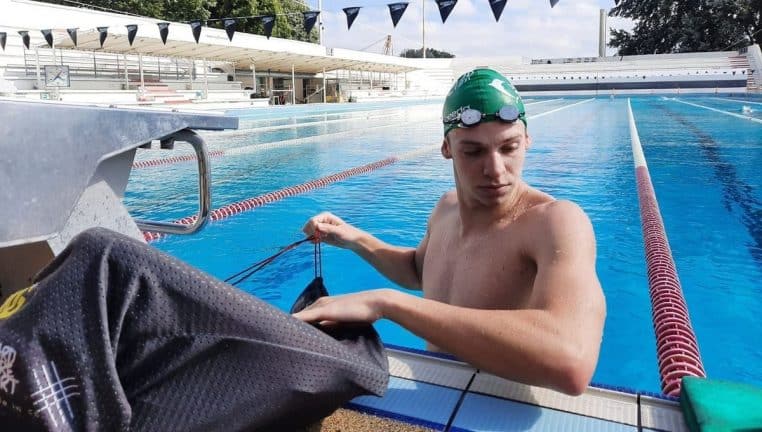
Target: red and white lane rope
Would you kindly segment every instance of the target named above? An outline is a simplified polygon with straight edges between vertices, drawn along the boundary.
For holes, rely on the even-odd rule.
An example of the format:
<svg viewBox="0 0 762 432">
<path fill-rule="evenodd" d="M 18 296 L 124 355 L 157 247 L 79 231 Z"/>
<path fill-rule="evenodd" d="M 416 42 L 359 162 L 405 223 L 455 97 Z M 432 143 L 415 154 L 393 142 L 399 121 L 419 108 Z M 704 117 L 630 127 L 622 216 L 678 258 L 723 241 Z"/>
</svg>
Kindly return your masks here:
<svg viewBox="0 0 762 432">
<path fill-rule="evenodd" d="M 191 154 L 188 154 L 158 159 L 134 161 L 132 168 L 145 168 L 176 163 L 180 162 L 195 161 L 196 157 L 195 153 Z M 223 155 L 226 153 L 221 150 L 212 150 L 207 153 L 209 157 L 218 157 Z"/>
<path fill-rule="evenodd" d="M 397 157 L 390 157 L 372 163 L 350 169 L 324 177 L 294 186 L 291 186 L 261 195 L 226 205 L 211 211 L 210 216 L 210 221 L 217 221 L 242 212 L 250 210 L 254 208 L 292 196 L 307 192 L 328 185 L 355 175 L 366 173 L 374 170 L 394 163 L 401 159 Z M 161 238 L 164 234 L 152 232 L 144 232 L 144 237 L 146 241 L 152 241 Z M 175 223 L 188 224 L 194 223 L 197 217 L 194 215 L 175 221 Z"/>
<path fill-rule="evenodd" d="M 695 335 L 691 325 L 687 307 L 684 298 L 656 197 L 638 134 L 629 99 L 628 112 L 633 154 L 635 166 L 642 227 L 646 257 L 647 270 L 652 308 L 652 316 L 657 346 L 657 357 L 661 379 L 661 386 L 663 393 L 672 396 L 679 396 L 682 376 L 706 377 Z"/>
<path fill-rule="evenodd" d="M 210 221 L 216 221 L 285 198 L 307 192 L 334 183 L 352 176 L 366 173 L 392 164 L 402 160 L 413 158 L 430 151 L 439 148 L 440 144 L 436 144 L 418 149 L 398 156 L 394 156 L 368 164 L 350 169 L 301 184 L 285 188 L 223 206 L 210 212 Z M 151 232 L 144 232 L 144 239 L 149 242 L 163 237 L 167 234 Z M 195 223 L 196 215 L 174 221 L 175 223 L 190 224 Z"/>
</svg>

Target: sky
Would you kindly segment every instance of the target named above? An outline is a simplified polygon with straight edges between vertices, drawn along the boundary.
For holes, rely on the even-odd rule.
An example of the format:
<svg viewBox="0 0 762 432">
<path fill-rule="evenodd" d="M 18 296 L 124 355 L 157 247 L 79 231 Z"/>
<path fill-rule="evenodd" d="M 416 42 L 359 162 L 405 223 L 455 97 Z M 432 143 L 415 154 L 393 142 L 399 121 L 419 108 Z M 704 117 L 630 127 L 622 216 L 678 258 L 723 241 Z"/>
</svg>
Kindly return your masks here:
<svg viewBox="0 0 762 432">
<path fill-rule="evenodd" d="M 398 0 L 322 0 L 323 42 L 326 46 L 382 53 L 386 36 L 391 35 L 395 55 L 407 48 L 419 49 L 423 45 L 422 23 L 422 6 L 425 10 L 425 47 L 449 52 L 460 58 L 506 56 L 533 58 L 578 57 L 598 56 L 599 10 L 614 7 L 614 0 L 560 0 L 553 9 L 547 0 L 508 0 L 499 22 L 495 22 L 488 0 L 459 0 L 444 25 L 434 0 L 408 0 L 409 5 L 395 29 L 392 24 L 387 4 Z M 362 8 L 351 29 L 347 32 L 346 17 L 341 8 L 361 5 Z M 620 18 L 608 17 L 607 27 L 631 29 L 633 22 Z M 316 11 L 319 0 L 305 0 Z M 607 55 L 615 54 L 615 49 L 607 48 Z"/>
</svg>

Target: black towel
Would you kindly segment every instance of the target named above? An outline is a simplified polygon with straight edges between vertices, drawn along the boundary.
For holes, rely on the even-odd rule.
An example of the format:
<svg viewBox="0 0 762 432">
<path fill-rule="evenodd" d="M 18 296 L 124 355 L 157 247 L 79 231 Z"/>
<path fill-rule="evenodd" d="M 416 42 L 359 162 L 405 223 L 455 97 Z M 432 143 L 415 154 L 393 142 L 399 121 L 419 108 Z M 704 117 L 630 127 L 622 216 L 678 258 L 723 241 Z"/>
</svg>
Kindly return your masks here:
<svg viewBox="0 0 762 432">
<path fill-rule="evenodd" d="M 327 415 L 352 398 L 362 394 L 384 394 L 388 381 L 388 366 L 378 336 L 371 326 L 327 329 L 328 334 L 144 244 L 105 229 L 92 229 L 81 234 L 40 274 L 34 287 L 10 297 L 0 309 L 0 430 L 176 431 L 213 430 L 289 430 L 305 426 Z M 300 309 L 310 302 L 303 297 L 325 295 L 321 278 L 312 282 L 294 306 Z"/>
</svg>

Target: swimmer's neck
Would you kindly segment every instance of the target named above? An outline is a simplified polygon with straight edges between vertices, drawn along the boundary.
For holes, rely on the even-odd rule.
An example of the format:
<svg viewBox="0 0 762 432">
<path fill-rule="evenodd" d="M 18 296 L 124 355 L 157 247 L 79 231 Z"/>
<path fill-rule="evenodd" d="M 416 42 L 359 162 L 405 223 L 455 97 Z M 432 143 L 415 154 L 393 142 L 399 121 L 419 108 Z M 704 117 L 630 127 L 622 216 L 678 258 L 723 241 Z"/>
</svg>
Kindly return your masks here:
<svg viewBox="0 0 762 432">
<path fill-rule="evenodd" d="M 470 205 L 459 201 L 460 230 L 461 237 L 474 233 L 497 227 L 504 226 L 511 223 L 527 210 L 528 206 L 527 200 L 527 196 L 530 191 L 530 186 L 522 181 L 518 181 L 507 198 L 493 206 L 486 206 L 480 203 Z"/>
</svg>

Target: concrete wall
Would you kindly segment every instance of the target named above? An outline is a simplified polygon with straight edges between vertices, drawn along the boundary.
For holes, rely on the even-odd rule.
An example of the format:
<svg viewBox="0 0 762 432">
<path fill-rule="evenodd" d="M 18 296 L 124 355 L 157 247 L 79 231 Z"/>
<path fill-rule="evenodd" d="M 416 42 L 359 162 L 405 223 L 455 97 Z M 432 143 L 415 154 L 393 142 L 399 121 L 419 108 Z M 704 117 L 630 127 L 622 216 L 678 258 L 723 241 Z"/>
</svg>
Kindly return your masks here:
<svg viewBox="0 0 762 432">
<path fill-rule="evenodd" d="M 762 91 L 762 51 L 757 43 L 747 48 L 747 58 L 749 62 L 752 73 L 755 88 L 752 89 L 757 92 Z"/>
</svg>

